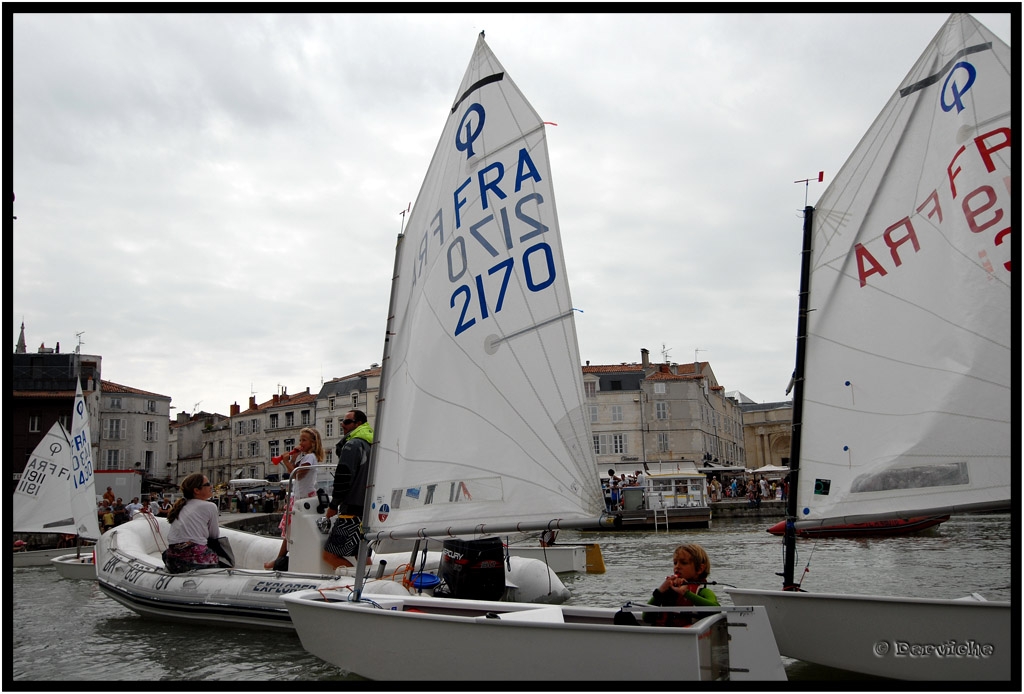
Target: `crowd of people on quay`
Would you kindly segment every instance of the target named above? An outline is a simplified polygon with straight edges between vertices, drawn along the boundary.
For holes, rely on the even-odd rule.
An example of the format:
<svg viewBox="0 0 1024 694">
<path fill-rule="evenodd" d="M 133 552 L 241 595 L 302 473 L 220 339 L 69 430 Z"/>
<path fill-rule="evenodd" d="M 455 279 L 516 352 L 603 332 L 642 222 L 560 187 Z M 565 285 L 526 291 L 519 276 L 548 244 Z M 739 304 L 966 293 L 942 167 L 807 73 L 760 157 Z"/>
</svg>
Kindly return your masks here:
<svg viewBox="0 0 1024 694">
<path fill-rule="evenodd" d="M 114 495 L 112 488 L 108 487 L 97 507 L 97 514 L 100 527 L 103 532 L 130 520 L 138 513 L 147 513 L 160 517 L 166 517 L 172 506 L 171 501 L 165 496 L 158 494 L 153 494 L 133 497 L 126 505 L 122 498 Z"/>
<path fill-rule="evenodd" d="M 646 477 L 642 470 L 637 470 L 631 474 L 624 473 L 616 474 L 614 469 L 608 469 L 608 481 L 602 481 L 602 485 L 606 487 L 607 511 L 614 511 L 622 509 L 622 489 L 629 487 L 643 487 L 646 481 Z"/>
<path fill-rule="evenodd" d="M 708 481 L 708 492 L 712 502 L 745 498 L 750 506 L 758 506 L 762 500 L 779 500 L 784 501 L 788 498 L 789 488 L 789 481 L 788 477 L 776 480 L 769 480 L 764 477 L 746 478 L 735 477 L 724 485 L 716 474 Z"/>
</svg>

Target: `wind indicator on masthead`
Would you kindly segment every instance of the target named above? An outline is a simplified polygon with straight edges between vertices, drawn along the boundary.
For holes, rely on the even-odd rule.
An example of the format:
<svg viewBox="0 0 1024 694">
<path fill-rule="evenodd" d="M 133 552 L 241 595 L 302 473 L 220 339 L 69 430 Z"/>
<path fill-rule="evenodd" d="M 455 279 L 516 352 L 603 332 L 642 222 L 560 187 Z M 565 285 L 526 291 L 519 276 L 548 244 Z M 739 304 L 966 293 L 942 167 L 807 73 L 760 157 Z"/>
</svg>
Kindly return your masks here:
<svg viewBox="0 0 1024 694">
<path fill-rule="evenodd" d="M 796 183 L 805 183 L 805 208 L 807 207 L 809 182 L 815 180 L 818 182 L 823 182 L 824 178 L 824 172 L 820 170 L 816 178 L 811 178 L 794 181 Z"/>
</svg>

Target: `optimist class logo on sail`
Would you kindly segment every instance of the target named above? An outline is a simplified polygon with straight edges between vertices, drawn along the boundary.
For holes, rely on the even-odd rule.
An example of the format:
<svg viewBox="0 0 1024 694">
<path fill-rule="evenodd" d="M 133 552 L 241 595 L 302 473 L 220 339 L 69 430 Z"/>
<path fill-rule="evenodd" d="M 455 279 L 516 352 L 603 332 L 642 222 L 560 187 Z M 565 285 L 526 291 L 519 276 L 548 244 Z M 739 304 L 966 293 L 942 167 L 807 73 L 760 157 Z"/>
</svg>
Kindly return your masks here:
<svg viewBox="0 0 1024 694">
<path fill-rule="evenodd" d="M 547 182 L 520 133 L 510 139 L 499 126 L 490 134 L 487 109 L 479 102 L 472 102 L 463 111 L 449 144 L 455 151 L 449 153 L 459 164 L 459 171 L 466 171 L 454 180 L 450 192 L 439 196 L 439 207 L 422 233 L 413 261 L 413 287 L 438 264 L 437 273 L 446 271 L 448 283 L 452 286 L 446 320 L 454 337 L 469 331 L 503 310 L 516 287 L 531 292 L 540 292 L 552 286 L 557 277 L 554 249 L 541 237 L 549 228 L 542 220 L 547 217 L 549 204 L 540 188 L 546 188 Z M 488 150 L 486 143 L 499 143 L 495 151 Z"/>
<path fill-rule="evenodd" d="M 973 89 L 1000 89 L 998 84 L 982 85 L 984 73 L 972 62 L 959 60 L 899 91 L 901 99 L 910 97 L 941 81 L 941 88 L 936 96 L 941 113 L 956 117 L 966 110 L 967 119 L 955 131 L 955 142 L 942 138 L 932 143 L 936 150 L 947 147 L 950 155 L 944 162 L 944 175 L 912 212 L 888 225 L 881 234 L 881 244 L 873 243 L 873 249 L 862 243 L 855 244 L 854 251 L 860 287 L 866 287 L 874 274 L 874 284 L 893 271 L 901 268 L 908 257 L 926 250 L 917 226 L 951 227 L 947 238 L 979 259 L 979 264 L 992 276 L 998 271 L 1011 273 L 1010 246 L 1010 197 L 1012 189 L 1009 167 L 1009 151 L 1011 147 L 1011 127 L 995 126 L 993 122 L 1008 117 L 1008 113 L 989 117 L 982 111 L 986 94 L 964 103 L 963 97 Z M 978 59 L 991 55 L 991 43 L 965 49 L 960 55 L 980 54 Z M 964 140 L 960 137 L 967 129 L 974 130 L 974 136 Z M 986 130 L 980 126 L 991 124 Z"/>
</svg>

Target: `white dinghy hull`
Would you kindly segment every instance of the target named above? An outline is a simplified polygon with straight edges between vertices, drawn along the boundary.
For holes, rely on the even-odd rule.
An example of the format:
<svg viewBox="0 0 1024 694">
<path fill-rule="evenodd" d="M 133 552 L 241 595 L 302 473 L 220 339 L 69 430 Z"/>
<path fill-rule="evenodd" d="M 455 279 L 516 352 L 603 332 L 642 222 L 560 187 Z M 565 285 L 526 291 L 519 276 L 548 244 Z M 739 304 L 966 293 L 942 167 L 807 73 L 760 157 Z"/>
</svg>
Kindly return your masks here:
<svg viewBox="0 0 1024 694">
<path fill-rule="evenodd" d="M 81 580 L 96 580 L 96 574 L 94 558 L 91 546 L 86 553 L 79 554 L 73 553 L 65 554 L 55 558 L 50 561 L 62 578 Z"/>
<path fill-rule="evenodd" d="M 13 568 L 20 568 L 44 566 L 52 566 L 52 559 L 69 554 L 69 548 L 65 547 L 54 548 L 17 552 L 13 552 L 12 565 Z M 91 553 L 93 547 L 89 546 L 88 549 Z"/>
<path fill-rule="evenodd" d="M 1012 644 L 1010 603 L 967 599 L 937 599 L 798 592 L 749 589 L 726 589 L 736 605 L 762 606 L 766 608 L 778 648 L 782 655 L 825 666 L 894 679 L 943 681 L 1010 680 L 1011 660 L 1020 652 Z"/>
<path fill-rule="evenodd" d="M 689 628 L 614 625 L 616 609 L 377 595 L 363 593 L 363 602 L 350 602 L 342 595 L 300 590 L 284 597 L 304 649 L 341 669 L 375 680 L 461 681 L 615 681 L 623 678 L 623 663 L 615 654 L 643 661 L 643 668 L 628 668 L 630 680 L 712 681 L 730 679 L 730 675 L 759 680 L 785 680 L 785 672 L 762 608 L 705 608 L 709 614 Z M 745 632 L 753 628 L 758 632 L 738 637 L 742 648 L 730 647 L 731 631 Z M 373 635 L 363 639 L 350 638 L 355 633 Z M 438 657 L 439 653 L 454 654 L 450 657 Z M 732 660 L 741 657 L 742 667 Z"/>
</svg>

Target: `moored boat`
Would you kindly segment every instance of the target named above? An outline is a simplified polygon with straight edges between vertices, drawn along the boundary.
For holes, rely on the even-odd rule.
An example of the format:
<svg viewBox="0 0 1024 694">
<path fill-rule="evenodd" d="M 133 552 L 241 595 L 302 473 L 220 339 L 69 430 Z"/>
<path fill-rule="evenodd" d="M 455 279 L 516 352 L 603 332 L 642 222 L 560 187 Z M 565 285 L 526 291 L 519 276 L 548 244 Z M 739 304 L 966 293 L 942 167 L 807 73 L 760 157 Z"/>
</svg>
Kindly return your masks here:
<svg viewBox="0 0 1024 694">
<path fill-rule="evenodd" d="M 877 537 L 893 535 L 905 535 L 923 531 L 949 520 L 950 515 L 935 515 L 906 518 L 882 519 L 869 522 L 797 527 L 795 531 L 798 537 Z M 783 520 L 766 529 L 770 534 L 781 536 L 785 534 L 787 521 Z"/>
</svg>

